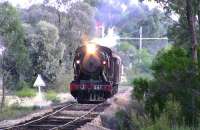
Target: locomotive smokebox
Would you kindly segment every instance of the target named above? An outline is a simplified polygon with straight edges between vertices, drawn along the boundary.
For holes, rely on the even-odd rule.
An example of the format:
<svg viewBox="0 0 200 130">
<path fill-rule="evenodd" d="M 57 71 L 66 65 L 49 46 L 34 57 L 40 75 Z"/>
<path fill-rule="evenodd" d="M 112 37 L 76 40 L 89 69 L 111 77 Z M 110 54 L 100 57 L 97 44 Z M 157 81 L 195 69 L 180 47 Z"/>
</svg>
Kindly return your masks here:
<svg viewBox="0 0 200 130">
<path fill-rule="evenodd" d="M 89 55 L 85 57 L 83 61 L 82 68 L 86 74 L 91 73 L 96 73 L 100 71 L 101 69 L 101 62 L 98 56 L 93 55 Z"/>
</svg>

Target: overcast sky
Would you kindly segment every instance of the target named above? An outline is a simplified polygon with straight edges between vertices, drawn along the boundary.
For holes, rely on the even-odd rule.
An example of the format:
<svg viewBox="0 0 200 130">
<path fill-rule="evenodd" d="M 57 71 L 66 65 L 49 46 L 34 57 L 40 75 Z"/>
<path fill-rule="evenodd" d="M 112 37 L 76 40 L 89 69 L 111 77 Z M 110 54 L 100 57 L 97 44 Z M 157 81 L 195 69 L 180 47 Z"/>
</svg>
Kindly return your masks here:
<svg viewBox="0 0 200 130">
<path fill-rule="evenodd" d="M 42 2 L 44 1 L 42 0 L 0 0 L 0 1 L 4 2 L 2 1 L 8 1 L 14 5 L 14 6 L 18 6 L 22 8 L 26 8 L 33 4 L 43 3 Z M 148 5 L 149 5 L 150 8 L 152 8 L 156 6 L 158 6 L 158 4 L 154 2 L 148 2 L 148 0 L 144 0 L 146 1 L 144 3 Z M 138 0 L 132 0 L 133 5 L 134 4 L 137 4 L 138 2 Z M 50 1 L 54 1 L 56 0 L 52 0 Z M 115 0 L 110 0 L 113 1 Z"/>
</svg>

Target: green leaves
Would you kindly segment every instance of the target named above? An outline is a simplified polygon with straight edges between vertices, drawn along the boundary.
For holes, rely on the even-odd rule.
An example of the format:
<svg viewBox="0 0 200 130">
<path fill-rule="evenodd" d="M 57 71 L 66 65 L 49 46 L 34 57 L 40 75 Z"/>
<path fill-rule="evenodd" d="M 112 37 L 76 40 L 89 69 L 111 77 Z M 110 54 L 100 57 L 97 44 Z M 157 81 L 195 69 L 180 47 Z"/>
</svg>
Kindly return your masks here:
<svg viewBox="0 0 200 130">
<path fill-rule="evenodd" d="M 41 40 L 42 40 L 47 44 L 52 47 L 55 47 L 55 45 L 59 38 L 59 35 L 58 28 L 52 24 L 49 23 L 45 21 L 39 21 L 39 23 L 37 23 L 36 28 L 36 33 L 39 37 L 40 35 Z"/>
<path fill-rule="evenodd" d="M 190 63 L 191 63 L 190 59 L 188 59 L 188 57 L 187 53 L 184 49 L 180 48 L 172 48 L 171 50 L 167 51 L 160 51 L 160 52 L 154 60 L 153 63 L 152 67 L 151 67 L 154 72 L 154 76 L 159 77 L 161 77 L 160 76 L 168 79 L 170 77 L 176 80 L 177 80 L 179 76 L 187 70 L 185 69 L 188 69 Z M 180 75 L 178 75 L 179 73 Z M 172 76 L 174 77 L 171 77 Z"/>
<path fill-rule="evenodd" d="M 59 65 L 59 60 L 61 60 L 62 59 L 64 54 L 63 53 L 64 48 L 62 48 L 59 46 L 57 46 L 62 44 L 63 43 L 58 43 L 59 36 L 57 27 L 45 21 L 41 21 L 34 26 L 34 27 L 30 25 L 28 26 L 24 26 L 26 32 L 26 40 L 28 44 L 29 51 L 32 65 L 30 69 L 29 70 L 30 74 L 29 77 L 34 77 L 38 74 L 42 74 L 45 79 L 47 83 L 47 84 L 51 84 L 55 82 L 57 75 L 61 70 L 61 68 Z M 30 31 L 33 30 L 35 31 Z"/>
<path fill-rule="evenodd" d="M 134 85 L 134 94 L 139 101 L 142 101 L 140 100 L 144 101 L 144 96 L 145 92 L 147 92 L 149 88 L 149 83 L 147 79 L 137 78 L 139 79 L 135 79 L 132 84 Z"/>
<path fill-rule="evenodd" d="M 1 3 L 0 6 L 0 35 L 4 38 L 6 50 L 5 50 L 3 70 L 5 75 L 7 75 L 5 81 L 4 81 L 8 87 L 13 88 L 15 87 L 19 80 L 26 80 L 26 71 L 30 64 L 28 63 L 30 63 L 28 58 L 29 58 L 28 52 L 24 42 L 24 35 L 20 20 L 17 12 L 16 9 L 7 3 Z M 13 83 L 8 83 L 11 82 Z"/>
<path fill-rule="evenodd" d="M 200 88 L 197 86 L 200 86 L 200 82 L 199 77 L 200 79 L 199 71 L 200 73 L 200 69 L 199 67 L 197 73 L 193 68 L 192 60 L 186 50 L 182 48 L 172 47 L 171 49 L 165 50 L 160 51 L 154 60 L 151 68 L 152 68 L 154 79 L 150 80 L 142 79 L 137 79 L 132 83 L 135 85 L 134 94 L 139 100 L 144 102 L 145 106 L 145 109 L 153 120 L 157 119 L 162 113 L 169 110 L 168 103 L 170 102 L 178 104 L 180 108 L 176 116 L 177 122 L 183 123 L 182 118 L 187 124 L 185 125 L 197 125 L 198 121 L 198 118 L 196 114 L 200 111 L 199 107 L 200 102 L 198 93 L 200 92 Z M 145 100 L 141 100 L 144 94 L 146 93 Z M 171 107 L 177 107 L 176 105 Z M 172 119 L 172 115 L 168 115 L 171 117 Z M 176 109 L 178 108 L 173 108 Z"/>
</svg>

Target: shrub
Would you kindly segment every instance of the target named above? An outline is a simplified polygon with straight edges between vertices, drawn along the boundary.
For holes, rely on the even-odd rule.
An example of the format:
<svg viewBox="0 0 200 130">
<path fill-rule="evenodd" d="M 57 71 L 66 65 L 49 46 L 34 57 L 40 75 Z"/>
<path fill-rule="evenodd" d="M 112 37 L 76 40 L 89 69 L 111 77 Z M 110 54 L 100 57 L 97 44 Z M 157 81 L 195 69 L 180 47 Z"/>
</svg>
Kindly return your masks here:
<svg viewBox="0 0 200 130">
<path fill-rule="evenodd" d="M 0 121 L 10 119 L 16 118 L 27 115 L 29 113 L 33 111 L 34 109 L 31 107 L 25 107 L 13 106 L 9 106 L 9 107 L 7 106 L 5 107 L 4 107 L 2 112 L 0 112 Z"/>
<path fill-rule="evenodd" d="M 166 115 L 162 115 L 159 119 L 155 120 L 157 121 L 151 124 L 147 127 L 144 127 L 140 130 L 172 130 L 170 127 L 170 126 L 166 117 L 164 116 Z"/>
<path fill-rule="evenodd" d="M 23 81 L 19 81 L 17 85 L 18 90 L 25 88 L 30 88 L 30 86 L 26 81 L 22 80 Z"/>
<path fill-rule="evenodd" d="M 172 47 L 171 49 L 166 50 L 162 50 L 156 57 L 153 61 L 151 68 L 153 72 L 153 79 L 149 81 L 142 79 L 136 79 L 133 83 L 135 86 L 134 94 L 140 101 L 145 91 L 146 93 L 146 98 L 144 101 L 146 111 L 151 118 L 155 121 L 168 109 L 169 102 L 176 102 L 180 108 L 178 114 L 184 121 L 181 121 L 184 125 L 197 126 L 199 121 L 198 116 L 200 109 L 200 100 L 199 96 L 200 88 L 197 86 L 200 86 L 200 67 L 195 65 L 192 61 L 192 59 L 185 49 L 181 48 Z M 171 104 L 171 107 L 178 107 L 174 104 Z"/>
<path fill-rule="evenodd" d="M 167 118 L 167 114 L 161 114 L 163 115 L 159 118 L 153 123 L 149 124 L 149 126 L 143 127 L 142 126 L 141 130 L 198 130 L 200 129 L 199 127 L 193 128 L 195 127 L 180 126 L 176 125 L 178 126 L 171 126 L 169 122 L 171 121 Z"/>
<path fill-rule="evenodd" d="M 139 101 L 143 100 L 144 95 L 145 91 L 149 90 L 148 89 L 149 84 L 148 86 L 148 80 L 146 79 L 140 78 L 136 78 L 133 82 L 132 84 L 134 84 L 134 95 Z"/>
<path fill-rule="evenodd" d="M 16 95 L 20 97 L 32 97 L 36 96 L 36 90 L 31 88 L 25 87 L 20 90 L 16 91 Z"/>
<path fill-rule="evenodd" d="M 131 117 L 132 119 L 131 113 L 126 112 L 128 111 L 121 110 L 116 113 L 117 127 L 118 130 L 131 130 L 136 128 L 137 126 L 133 124 L 132 120 Z"/>
</svg>

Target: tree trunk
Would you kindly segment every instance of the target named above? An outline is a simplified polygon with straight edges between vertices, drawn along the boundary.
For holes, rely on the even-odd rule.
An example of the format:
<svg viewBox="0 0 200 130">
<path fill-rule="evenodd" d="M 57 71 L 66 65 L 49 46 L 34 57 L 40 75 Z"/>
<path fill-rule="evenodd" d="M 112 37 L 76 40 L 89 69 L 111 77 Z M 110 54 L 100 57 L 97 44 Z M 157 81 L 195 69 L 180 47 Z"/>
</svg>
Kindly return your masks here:
<svg viewBox="0 0 200 130">
<path fill-rule="evenodd" d="M 191 34 L 192 51 L 192 59 L 194 63 L 197 63 L 198 62 L 197 51 L 197 37 L 195 29 L 195 24 L 196 18 L 194 13 L 193 13 L 191 0 L 186 0 L 186 12 L 189 28 L 189 30 Z"/>
<path fill-rule="evenodd" d="M 2 82 L 3 80 L 2 87 L 2 96 L 0 110 L 2 113 L 3 109 L 5 102 L 5 91 L 4 78 L 4 74 L 3 77 Z"/>
<path fill-rule="evenodd" d="M 5 93 L 6 87 L 5 82 L 7 79 L 9 75 L 9 74 L 15 67 L 12 68 L 7 71 L 5 71 L 4 66 L 4 59 L 5 55 L 5 51 L 4 49 L 2 56 L 3 56 L 2 63 L 2 76 L 3 74 L 2 83 L 2 95 L 0 107 L 0 109 L 1 113 L 5 104 L 5 95 L 6 97 Z"/>
<path fill-rule="evenodd" d="M 200 35 L 200 3 L 199 1 L 198 12 L 198 19 L 199 31 L 199 37 Z"/>
<path fill-rule="evenodd" d="M 58 9 L 57 11 L 58 19 L 58 24 L 60 30 L 61 22 L 61 15 Z"/>
<path fill-rule="evenodd" d="M 200 11 L 198 11 L 198 18 L 199 30 L 199 36 L 200 34 Z"/>
<path fill-rule="evenodd" d="M 0 110 L 2 113 L 3 109 L 5 102 L 5 84 L 4 83 L 5 79 L 5 75 L 3 67 L 4 65 L 4 59 L 5 53 L 3 50 L 2 58 L 3 56 L 2 61 L 2 77 L 3 75 L 2 82 L 2 97 L 1 101 Z"/>
</svg>

